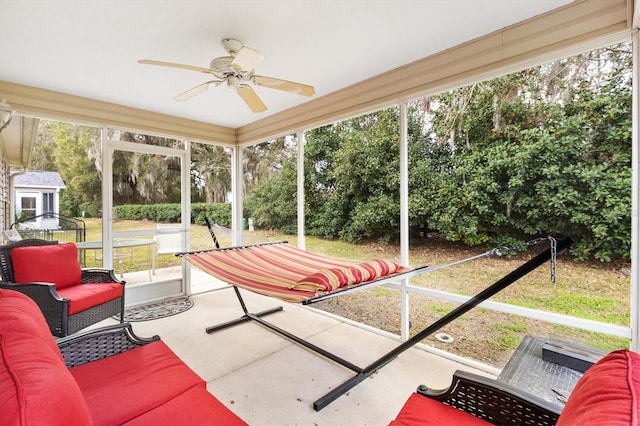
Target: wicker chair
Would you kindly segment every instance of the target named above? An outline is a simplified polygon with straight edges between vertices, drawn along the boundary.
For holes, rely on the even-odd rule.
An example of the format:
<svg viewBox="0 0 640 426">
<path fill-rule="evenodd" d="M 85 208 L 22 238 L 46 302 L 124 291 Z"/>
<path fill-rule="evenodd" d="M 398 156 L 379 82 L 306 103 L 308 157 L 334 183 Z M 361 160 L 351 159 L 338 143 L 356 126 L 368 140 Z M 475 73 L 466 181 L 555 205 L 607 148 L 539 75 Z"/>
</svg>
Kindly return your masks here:
<svg viewBox="0 0 640 426">
<path fill-rule="evenodd" d="M 0 288 L 18 291 L 32 298 L 41 309 L 54 336 L 65 337 L 93 324 L 115 315 L 120 315 L 120 322 L 124 321 L 124 287 L 125 281 L 118 280 L 113 271 L 104 269 L 82 269 L 81 284 L 104 283 L 119 283 L 123 285 L 122 296 L 99 305 L 95 306 L 72 315 L 68 315 L 69 299 L 61 297 L 58 293 L 54 284 L 45 282 L 16 284 L 11 252 L 14 248 L 28 246 L 39 246 L 56 244 L 59 242 L 36 239 L 26 239 L 4 246 L 0 246 Z"/>
</svg>

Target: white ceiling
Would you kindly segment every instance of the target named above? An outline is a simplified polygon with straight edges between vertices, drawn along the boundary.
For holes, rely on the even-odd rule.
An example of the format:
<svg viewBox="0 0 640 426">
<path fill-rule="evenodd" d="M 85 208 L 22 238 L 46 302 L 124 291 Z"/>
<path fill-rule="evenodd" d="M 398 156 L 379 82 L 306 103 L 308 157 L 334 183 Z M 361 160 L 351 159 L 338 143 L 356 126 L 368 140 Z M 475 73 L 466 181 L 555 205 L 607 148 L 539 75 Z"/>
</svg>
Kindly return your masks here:
<svg viewBox="0 0 640 426">
<path fill-rule="evenodd" d="M 571 2 L 565 0 L 241 0 L 0 0 L 0 80 L 8 81 L 235 128 L 310 100 L 299 95 L 261 87 L 254 88 L 269 109 L 265 113 L 253 114 L 233 90 L 226 87 L 216 87 L 186 102 L 173 102 L 172 97 L 211 78 L 199 72 L 137 64 L 137 60 L 145 58 L 208 67 L 211 58 L 227 55 L 219 42 L 226 37 L 235 38 L 264 54 L 267 58 L 255 68 L 258 74 L 314 85 L 316 98 L 384 72 Z"/>
</svg>

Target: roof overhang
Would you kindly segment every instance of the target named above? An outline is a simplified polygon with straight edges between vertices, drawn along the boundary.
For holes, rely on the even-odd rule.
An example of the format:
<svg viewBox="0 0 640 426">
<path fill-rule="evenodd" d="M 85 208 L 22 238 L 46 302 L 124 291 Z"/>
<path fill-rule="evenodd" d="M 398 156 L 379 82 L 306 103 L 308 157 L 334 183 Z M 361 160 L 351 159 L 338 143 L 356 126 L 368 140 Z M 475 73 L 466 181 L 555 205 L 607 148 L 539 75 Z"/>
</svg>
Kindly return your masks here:
<svg viewBox="0 0 640 426">
<path fill-rule="evenodd" d="M 39 119 L 21 116 L 14 116 L 6 127 L 0 133 L 0 145 L 7 163 L 12 166 L 28 167 L 33 150 L 33 146 L 36 141 Z"/>
</svg>

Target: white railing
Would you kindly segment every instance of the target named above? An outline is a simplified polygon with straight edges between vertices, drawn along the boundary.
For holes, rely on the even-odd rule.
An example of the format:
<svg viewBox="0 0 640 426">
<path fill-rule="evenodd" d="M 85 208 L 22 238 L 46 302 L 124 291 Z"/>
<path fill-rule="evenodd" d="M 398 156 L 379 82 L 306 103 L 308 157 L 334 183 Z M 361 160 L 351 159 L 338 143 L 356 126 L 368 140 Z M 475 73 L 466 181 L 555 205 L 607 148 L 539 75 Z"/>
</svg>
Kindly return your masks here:
<svg viewBox="0 0 640 426">
<path fill-rule="evenodd" d="M 487 300 L 477 306 L 496 311 L 511 314 L 555 324 L 566 326 L 623 338 L 631 339 L 632 335 L 631 327 L 601 322 L 544 311 L 498 302 Z M 458 303 L 463 303 L 471 299 L 471 297 L 463 295 L 426 288 L 408 285 L 404 286 L 397 283 L 387 283 L 385 287 L 400 290 L 403 299 L 408 299 L 408 294 L 416 294 Z M 406 318 L 402 318 L 402 325 Z M 406 291 L 403 291 L 403 286 Z"/>
</svg>

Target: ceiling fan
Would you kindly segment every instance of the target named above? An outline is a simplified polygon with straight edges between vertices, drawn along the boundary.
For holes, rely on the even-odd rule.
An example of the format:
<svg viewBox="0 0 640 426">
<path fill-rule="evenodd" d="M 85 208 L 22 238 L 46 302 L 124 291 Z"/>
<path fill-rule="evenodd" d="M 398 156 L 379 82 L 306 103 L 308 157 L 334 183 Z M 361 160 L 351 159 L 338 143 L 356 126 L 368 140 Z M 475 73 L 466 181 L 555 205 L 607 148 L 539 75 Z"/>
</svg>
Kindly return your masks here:
<svg viewBox="0 0 640 426">
<path fill-rule="evenodd" d="M 220 85 L 224 83 L 228 86 L 234 88 L 242 99 L 251 110 L 256 113 L 265 111 L 267 107 L 249 84 L 295 93 L 305 96 L 312 96 L 315 92 L 314 88 L 308 85 L 254 74 L 254 68 L 264 59 L 264 55 L 257 51 L 244 45 L 235 39 L 225 38 L 221 43 L 230 56 L 214 58 L 210 63 L 209 68 L 147 59 L 140 59 L 139 63 L 177 68 L 202 72 L 213 75 L 216 79 L 202 83 L 172 98 L 177 101 L 186 101 L 199 94 L 203 93 L 211 87 Z"/>
</svg>

